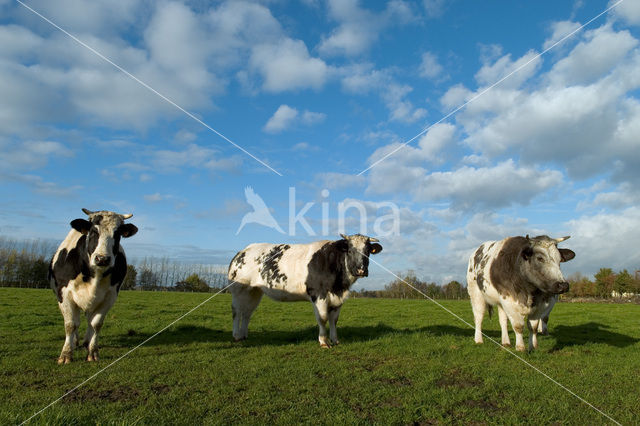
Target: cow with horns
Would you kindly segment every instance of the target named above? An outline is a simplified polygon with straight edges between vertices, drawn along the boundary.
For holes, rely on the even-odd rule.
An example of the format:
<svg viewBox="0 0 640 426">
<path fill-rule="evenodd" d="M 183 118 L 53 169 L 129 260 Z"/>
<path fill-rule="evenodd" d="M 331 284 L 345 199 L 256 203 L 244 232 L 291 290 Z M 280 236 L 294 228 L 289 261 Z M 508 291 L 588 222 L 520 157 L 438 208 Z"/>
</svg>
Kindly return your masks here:
<svg viewBox="0 0 640 426">
<path fill-rule="evenodd" d="M 554 239 L 545 235 L 531 238 L 527 235 L 506 238 L 500 241 L 490 241 L 484 243 L 470 256 L 467 273 L 468 289 L 475 321 L 475 343 L 483 343 L 481 326 L 485 310 L 497 306 L 502 337 L 502 344 L 506 346 L 510 345 L 507 324 L 508 319 L 516 334 L 516 350 L 524 351 L 523 331 L 526 319 L 529 330 L 529 351 L 538 347 L 537 334 L 539 330 L 546 331 L 546 323 L 550 311 L 560 294 L 568 291 L 569 285 L 565 280 L 559 264 L 574 259 L 575 253 L 571 250 L 556 246 L 570 237 L 565 237 Z"/>
<path fill-rule="evenodd" d="M 237 341 L 247 339 L 249 320 L 264 294 L 277 301 L 310 301 L 313 305 L 319 329 L 319 342 L 322 348 L 338 344 L 336 325 L 342 304 L 349 294 L 349 290 L 358 278 L 368 276 L 369 255 L 379 253 L 382 249 L 377 239 L 357 234 L 349 236 L 341 235 L 341 239 L 334 241 L 319 241 L 308 244 L 251 244 L 236 254 L 229 266 L 228 277 L 234 284 L 229 288 L 232 295 L 233 337 Z M 327 320 L 330 328 L 329 337 L 326 328 Z"/>
<path fill-rule="evenodd" d="M 99 211 L 93 212 L 83 208 L 83 212 L 88 215 L 89 220 L 79 218 L 70 222 L 71 230 L 58 248 L 51 261 L 48 275 L 50 284 L 57 298 L 59 307 L 63 315 L 66 338 L 58 361 L 59 365 L 71 362 L 74 348 L 78 343 L 78 330 L 81 312 L 85 312 L 88 324 L 84 342 L 88 349 L 87 361 L 98 361 L 97 336 L 103 324 L 106 315 L 115 302 L 118 293 L 127 271 L 127 264 L 124 250 L 120 244 L 120 240 L 135 235 L 138 230 L 137 226 L 123 221 L 132 217 L 132 213 L 123 215 L 108 211 Z"/>
</svg>

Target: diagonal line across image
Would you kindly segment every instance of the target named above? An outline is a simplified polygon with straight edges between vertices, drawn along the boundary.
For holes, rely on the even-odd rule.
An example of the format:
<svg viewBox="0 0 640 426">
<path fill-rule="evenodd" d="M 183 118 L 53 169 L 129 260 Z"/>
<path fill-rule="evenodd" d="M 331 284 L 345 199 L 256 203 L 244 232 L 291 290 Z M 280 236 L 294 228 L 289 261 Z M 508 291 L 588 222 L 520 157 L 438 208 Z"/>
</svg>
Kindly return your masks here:
<svg viewBox="0 0 640 426">
<path fill-rule="evenodd" d="M 279 176 L 283 176 L 281 173 L 224 135 L 169 98 L 140 79 L 107 57 L 58 25 L 20 0 L 15 0 L 22 6 L 55 28 L 69 37 L 77 43 L 90 51 L 94 54 L 114 67 L 139 84 L 182 112 L 195 121 L 223 139 L 227 142 Z"/>
<path fill-rule="evenodd" d="M 433 127 L 451 117 L 464 108 L 491 90 L 495 87 L 515 74 L 551 50 L 577 33 L 590 24 L 622 3 L 625 0 L 619 0 L 597 15 L 567 34 L 539 53 L 488 87 L 483 89 L 468 100 L 451 111 L 435 122 L 425 128 L 417 134 L 377 160 L 356 175 L 361 176 L 366 172 L 385 160 L 427 132 Z"/>
</svg>

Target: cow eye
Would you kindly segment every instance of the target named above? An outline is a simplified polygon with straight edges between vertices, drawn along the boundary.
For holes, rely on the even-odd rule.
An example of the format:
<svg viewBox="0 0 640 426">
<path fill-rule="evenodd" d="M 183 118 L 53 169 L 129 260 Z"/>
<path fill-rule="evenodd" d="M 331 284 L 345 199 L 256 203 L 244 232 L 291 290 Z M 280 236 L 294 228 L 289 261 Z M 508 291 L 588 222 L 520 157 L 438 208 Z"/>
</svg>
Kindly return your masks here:
<svg viewBox="0 0 640 426">
<path fill-rule="evenodd" d="M 540 262 L 544 262 L 544 257 L 540 256 L 537 256 L 537 260 Z"/>
</svg>

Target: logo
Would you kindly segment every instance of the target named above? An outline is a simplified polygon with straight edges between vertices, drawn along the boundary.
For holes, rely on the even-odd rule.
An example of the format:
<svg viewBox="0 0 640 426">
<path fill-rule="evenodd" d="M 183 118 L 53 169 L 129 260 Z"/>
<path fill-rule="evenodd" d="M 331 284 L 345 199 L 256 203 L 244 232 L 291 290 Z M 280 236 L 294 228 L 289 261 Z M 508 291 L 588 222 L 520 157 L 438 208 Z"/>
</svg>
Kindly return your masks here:
<svg viewBox="0 0 640 426">
<path fill-rule="evenodd" d="M 380 237 L 396 236 L 400 234 L 400 210 L 396 204 L 388 201 L 380 202 L 365 201 L 350 199 L 337 203 L 337 215 L 331 217 L 330 211 L 329 192 L 326 188 L 321 191 L 321 195 L 326 201 L 318 202 L 308 202 L 297 212 L 295 206 L 303 204 L 296 202 L 296 187 L 289 187 L 289 204 L 288 232 L 285 232 L 276 220 L 264 200 L 250 187 L 246 187 L 244 192 L 246 201 L 254 210 L 244 215 L 236 234 L 237 236 L 247 224 L 258 224 L 276 230 L 280 233 L 295 236 L 299 225 L 309 236 L 319 235 L 307 220 L 306 215 L 312 213 L 316 204 L 320 204 L 321 216 L 319 220 L 312 221 L 312 223 L 320 223 L 322 229 L 320 235 L 329 236 L 339 233 L 346 233 L 345 228 L 348 221 L 350 231 L 356 231 L 364 235 L 370 235 L 369 227 L 372 226 L 373 235 Z"/>
</svg>

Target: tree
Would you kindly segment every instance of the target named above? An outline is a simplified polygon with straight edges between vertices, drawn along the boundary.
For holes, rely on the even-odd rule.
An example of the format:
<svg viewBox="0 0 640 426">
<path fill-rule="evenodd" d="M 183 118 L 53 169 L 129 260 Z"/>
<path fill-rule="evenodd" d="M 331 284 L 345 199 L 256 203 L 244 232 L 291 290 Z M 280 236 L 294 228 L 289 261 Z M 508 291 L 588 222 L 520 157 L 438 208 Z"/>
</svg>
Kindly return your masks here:
<svg viewBox="0 0 640 426">
<path fill-rule="evenodd" d="M 127 265 L 127 270 L 126 275 L 122 284 L 120 288 L 122 290 L 127 290 L 134 289 L 135 285 L 136 285 L 137 271 L 134 265 Z"/>
<path fill-rule="evenodd" d="M 625 268 L 624 270 L 618 273 L 615 277 L 613 286 L 615 291 L 621 296 L 625 293 L 633 292 L 633 278 Z"/>
<path fill-rule="evenodd" d="M 158 277 L 156 273 L 147 268 L 143 268 L 140 273 L 139 284 L 143 290 L 155 290 L 158 286 Z"/>
<path fill-rule="evenodd" d="M 455 280 L 451 281 L 443 287 L 443 293 L 447 299 L 459 299 L 463 297 L 465 292 L 462 284 Z"/>
<path fill-rule="evenodd" d="M 206 282 L 197 274 L 192 274 L 183 281 L 176 283 L 175 288 L 178 291 L 203 292 L 209 292 L 210 288 Z"/>
<path fill-rule="evenodd" d="M 594 276 L 595 280 L 597 296 L 604 298 L 610 297 L 613 290 L 614 283 L 615 277 L 611 268 L 601 268 Z"/>
</svg>

